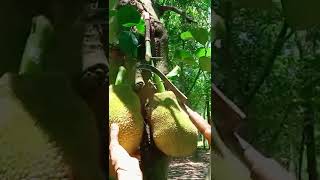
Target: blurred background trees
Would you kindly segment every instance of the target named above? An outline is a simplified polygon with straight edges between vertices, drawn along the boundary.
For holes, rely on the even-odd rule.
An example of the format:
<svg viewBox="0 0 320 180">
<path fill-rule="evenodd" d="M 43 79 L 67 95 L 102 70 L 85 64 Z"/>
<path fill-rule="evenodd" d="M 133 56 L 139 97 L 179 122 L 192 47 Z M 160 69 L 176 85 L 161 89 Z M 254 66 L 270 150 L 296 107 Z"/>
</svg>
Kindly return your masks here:
<svg viewBox="0 0 320 180">
<path fill-rule="evenodd" d="M 320 37 L 319 24 L 319 14 L 314 7 L 320 7 L 320 3 L 313 1 L 300 2 L 278 1 L 262 1 L 257 2 L 249 0 L 229 1 L 214 1 L 213 33 L 214 31 L 213 69 L 214 81 L 220 89 L 242 109 L 247 115 L 244 124 L 240 129 L 240 133 L 259 150 L 266 155 L 274 158 L 280 162 L 288 169 L 296 174 L 299 179 L 318 179 L 319 167 L 320 145 L 318 140 L 320 135 L 319 118 L 319 86 L 320 75 L 319 70 L 320 63 L 319 44 Z"/>
</svg>

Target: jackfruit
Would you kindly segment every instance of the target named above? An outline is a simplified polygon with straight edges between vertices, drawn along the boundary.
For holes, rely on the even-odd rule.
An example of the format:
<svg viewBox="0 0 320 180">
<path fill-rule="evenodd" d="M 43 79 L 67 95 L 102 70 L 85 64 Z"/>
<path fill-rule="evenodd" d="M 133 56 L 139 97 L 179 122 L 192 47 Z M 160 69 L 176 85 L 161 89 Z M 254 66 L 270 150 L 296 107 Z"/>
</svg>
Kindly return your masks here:
<svg viewBox="0 0 320 180">
<path fill-rule="evenodd" d="M 51 44 L 50 40 L 53 34 L 52 27 L 49 20 L 43 16 L 37 16 L 32 19 L 32 25 L 31 32 L 27 41 L 20 68 L 19 75 L 6 73 L 0 80 L 0 155 L 0 179 L 75 179 L 79 180 L 96 179 L 103 179 L 103 172 L 99 162 L 99 138 L 93 114 L 83 100 L 74 91 L 64 74 L 52 73 L 44 73 L 43 64 L 48 54 L 47 49 Z"/>
<path fill-rule="evenodd" d="M 24 179 L 22 178 L 30 179 L 34 178 L 43 179 L 60 179 L 70 177 L 71 174 L 70 167 L 66 166 L 61 153 L 54 143 L 50 143 L 48 135 L 45 134 L 41 128 L 37 126 L 31 115 L 22 107 L 22 103 L 15 97 L 10 87 L 6 87 L 10 76 L 4 75 L 0 83 L 0 106 L 1 104 L 0 112 L 1 116 L 0 121 L 0 165 L 0 179 Z"/>
<path fill-rule="evenodd" d="M 172 91 L 167 91 L 159 93 L 155 93 L 154 96 L 149 105 L 150 107 L 149 112 L 151 129 L 152 133 L 153 139 L 157 147 L 164 153 L 169 156 L 176 157 L 180 157 L 190 155 L 196 149 L 197 145 L 197 129 L 190 120 L 188 115 L 183 110 L 180 106 L 175 95 Z"/>
<path fill-rule="evenodd" d="M 99 139 L 93 116 L 86 105 L 73 91 L 71 87 L 64 77 L 42 75 L 41 77 L 33 77 L 10 74 L 5 74 L 0 80 L 0 112 L 1 116 L 0 121 L 0 179 L 74 179 L 103 179 L 103 172 L 101 167 L 99 167 Z"/>
<path fill-rule="evenodd" d="M 143 118 L 141 114 L 141 104 L 138 95 L 134 92 L 130 83 L 133 79 L 128 78 L 128 72 L 123 66 L 119 66 L 119 71 L 116 78 L 115 84 L 109 86 L 109 126 L 113 123 L 117 123 L 119 127 L 119 133 L 118 137 L 120 145 L 130 154 L 131 154 L 137 151 L 141 141 L 143 132 L 144 122 Z M 116 176 L 116 174 L 109 158 L 109 176 Z"/>
<path fill-rule="evenodd" d="M 143 118 L 141 114 L 141 107 L 140 100 L 136 93 L 133 91 L 131 86 L 127 84 L 118 84 L 114 85 L 109 85 L 109 125 L 116 122 L 119 126 L 119 142 L 129 154 L 134 153 L 138 148 L 140 144 L 143 132 Z"/>
</svg>

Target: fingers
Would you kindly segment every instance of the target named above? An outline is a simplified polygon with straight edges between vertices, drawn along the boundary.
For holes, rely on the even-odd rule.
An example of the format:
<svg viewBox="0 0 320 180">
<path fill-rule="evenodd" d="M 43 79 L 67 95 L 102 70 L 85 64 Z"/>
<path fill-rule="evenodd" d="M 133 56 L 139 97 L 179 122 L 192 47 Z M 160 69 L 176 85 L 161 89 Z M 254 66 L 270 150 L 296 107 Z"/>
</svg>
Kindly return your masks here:
<svg viewBox="0 0 320 180">
<path fill-rule="evenodd" d="M 116 124 L 111 124 L 110 131 L 110 143 L 109 147 L 110 157 L 112 161 L 116 161 L 116 159 L 117 159 L 119 155 L 118 156 L 120 150 L 118 149 L 122 149 L 119 147 L 121 147 L 119 143 L 118 137 L 119 133 L 119 126 Z"/>
<path fill-rule="evenodd" d="M 111 124 L 110 131 L 110 145 L 111 147 L 115 145 L 118 145 L 119 143 L 118 138 L 119 130 L 119 126 L 116 124 Z"/>
<path fill-rule="evenodd" d="M 135 158 L 129 157 L 130 158 L 125 158 L 121 159 L 114 164 L 115 169 L 116 171 L 120 169 L 123 170 L 128 171 L 139 172 L 140 170 L 139 165 L 140 167 L 139 160 Z"/>
<path fill-rule="evenodd" d="M 112 161 L 118 161 L 118 159 L 125 158 L 126 158 L 130 157 L 126 150 L 120 145 L 118 137 L 119 135 L 119 126 L 116 124 L 111 124 L 110 131 L 110 143 L 109 147 L 110 153 L 110 157 Z"/>
<path fill-rule="evenodd" d="M 141 171 L 139 165 L 139 160 L 130 156 L 126 150 L 120 145 L 118 137 L 119 133 L 119 126 L 116 124 L 111 124 L 110 131 L 110 147 L 109 145 L 110 155 L 111 165 L 113 166 L 116 173 L 117 173 L 119 180 L 120 178 L 119 177 L 120 175 L 125 173 L 126 174 L 142 177 Z M 128 177 L 126 177 L 122 179 L 128 179 Z"/>
</svg>

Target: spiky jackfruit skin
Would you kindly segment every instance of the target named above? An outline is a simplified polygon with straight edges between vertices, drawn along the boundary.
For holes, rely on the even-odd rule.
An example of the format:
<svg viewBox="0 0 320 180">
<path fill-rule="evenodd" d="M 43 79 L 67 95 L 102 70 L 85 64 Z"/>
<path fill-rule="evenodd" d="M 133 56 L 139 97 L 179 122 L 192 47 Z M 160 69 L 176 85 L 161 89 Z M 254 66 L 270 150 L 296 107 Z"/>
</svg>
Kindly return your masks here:
<svg viewBox="0 0 320 180">
<path fill-rule="evenodd" d="M 116 122 L 119 126 L 119 142 L 128 153 L 131 154 L 138 150 L 142 137 L 144 124 L 143 123 L 143 118 L 141 114 L 141 107 L 140 100 L 136 93 L 132 89 L 129 85 L 125 85 L 121 84 L 122 85 L 109 85 L 109 125 Z M 111 162 L 109 158 L 109 176 L 116 177 L 116 173 L 113 168 L 113 167 Z"/>
<path fill-rule="evenodd" d="M 0 80 L 0 154 L 0 179 L 8 179 L 12 180 L 25 179 L 75 179 L 79 180 L 96 179 L 103 180 L 102 170 L 99 166 L 98 148 L 99 148 L 97 131 L 93 119 L 84 102 L 75 95 L 67 83 L 63 78 L 51 77 L 44 77 L 33 78 L 25 77 L 9 74 L 5 74 Z"/>
<path fill-rule="evenodd" d="M 153 139 L 157 147 L 164 153 L 169 156 L 176 157 L 180 157 L 189 155 L 196 149 L 197 145 L 197 129 L 190 120 L 188 115 L 183 111 L 178 102 L 175 95 L 172 91 L 167 91 L 160 93 L 155 93 L 153 99 L 150 103 L 150 121 Z"/>
<path fill-rule="evenodd" d="M 0 131 L 0 174 L 0 179 L 10 179 L 14 180 L 23 179 L 71 179 L 71 170 L 64 161 L 61 151 L 55 144 L 50 142 L 48 137 L 33 120 L 30 114 L 22 109 L 16 107 L 21 107 L 21 105 L 17 99 L 13 99 L 12 96 L 5 98 L 0 98 L 0 104 L 6 104 L 6 106 L 0 109 L 1 118 L 0 119 L 1 126 Z"/>
<path fill-rule="evenodd" d="M 131 154 L 138 150 L 142 137 L 144 124 L 143 123 L 143 118 L 141 114 L 141 107 L 140 100 L 136 93 L 132 89 L 129 85 L 110 85 L 109 88 L 109 125 L 116 122 L 119 126 L 119 142 L 129 154 Z"/>
<path fill-rule="evenodd" d="M 50 143 L 49 137 L 45 133 L 36 123 L 30 113 L 26 111 L 18 98 L 16 98 L 10 87 L 8 87 L 7 81 L 1 78 L 0 87 L 0 102 L 1 106 L 0 111 L 1 116 L 0 121 L 0 165 L 0 179 L 47 179 L 60 179 L 64 178 L 71 179 L 71 169 L 66 164 L 63 159 L 61 151 L 58 149 L 54 143 Z"/>
</svg>

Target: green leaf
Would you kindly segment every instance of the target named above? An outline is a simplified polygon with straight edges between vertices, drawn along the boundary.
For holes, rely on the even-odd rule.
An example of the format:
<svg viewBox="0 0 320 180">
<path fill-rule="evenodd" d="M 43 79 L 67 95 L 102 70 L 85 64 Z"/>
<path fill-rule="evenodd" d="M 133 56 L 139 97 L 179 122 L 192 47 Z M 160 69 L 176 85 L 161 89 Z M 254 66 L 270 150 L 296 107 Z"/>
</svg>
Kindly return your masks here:
<svg viewBox="0 0 320 180">
<path fill-rule="evenodd" d="M 196 63 L 195 64 L 195 59 L 192 57 L 186 57 L 188 58 L 184 58 L 183 60 L 186 64 L 191 65 L 195 65 Z"/>
<path fill-rule="evenodd" d="M 174 57 L 179 60 L 185 63 L 190 65 L 194 65 L 195 63 L 195 61 L 192 55 L 189 51 L 183 50 L 177 50 L 175 53 Z"/>
<path fill-rule="evenodd" d="M 117 7 L 118 1 L 119 0 L 109 0 L 109 6 L 110 10 L 115 9 L 116 5 Z"/>
<path fill-rule="evenodd" d="M 192 35 L 196 41 L 203 45 L 206 45 L 207 42 L 209 37 L 208 38 L 209 34 L 208 31 L 206 29 L 202 28 L 195 28 L 191 30 Z"/>
<path fill-rule="evenodd" d="M 138 25 L 135 23 L 126 23 L 121 26 L 128 27 L 130 27 L 128 28 Z"/>
<path fill-rule="evenodd" d="M 141 18 L 139 24 L 136 25 L 137 30 L 138 32 L 139 33 L 143 35 L 145 34 L 145 21 L 142 19 Z"/>
<path fill-rule="evenodd" d="M 180 54 L 182 58 L 183 59 L 187 58 L 192 57 L 191 53 L 188 51 L 184 50 L 180 50 Z"/>
<path fill-rule="evenodd" d="M 175 59 L 177 59 L 181 60 L 182 58 L 182 57 L 181 53 L 182 55 L 181 51 L 183 50 L 176 50 L 174 56 Z"/>
<path fill-rule="evenodd" d="M 137 57 L 138 41 L 136 37 L 132 32 L 128 31 L 122 31 L 119 35 L 119 46 L 121 51 L 127 55 L 133 57 Z"/>
<path fill-rule="evenodd" d="M 143 35 L 144 35 L 145 31 L 145 21 L 142 19 L 139 20 L 141 21 L 137 24 L 138 23 L 128 23 L 121 25 L 124 27 L 130 28 L 135 26 L 138 32 L 139 33 Z"/>
<path fill-rule="evenodd" d="M 193 39 L 193 37 L 190 31 L 188 31 L 181 33 L 181 35 L 180 36 L 182 40 L 188 40 Z"/>
<path fill-rule="evenodd" d="M 109 18 L 109 43 L 113 43 L 117 42 L 118 38 L 119 28 L 118 21 L 116 16 L 112 16 L 114 17 Z"/>
<path fill-rule="evenodd" d="M 199 60 L 200 68 L 204 71 L 211 72 L 211 58 L 209 57 L 200 57 Z"/>
<path fill-rule="evenodd" d="M 211 48 L 198 48 L 196 52 L 196 55 L 198 58 L 203 57 L 211 57 Z"/>
<path fill-rule="evenodd" d="M 140 21 L 141 16 L 140 14 L 137 10 L 135 6 L 128 5 L 124 5 L 126 6 L 121 7 L 118 11 L 117 15 L 118 21 L 120 25 L 131 23 L 138 24 Z"/>
<path fill-rule="evenodd" d="M 117 15 L 117 11 L 115 10 L 110 10 L 109 13 L 109 18 Z"/>
</svg>

